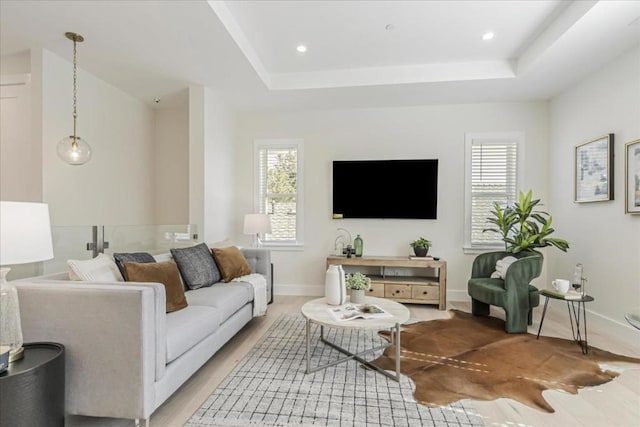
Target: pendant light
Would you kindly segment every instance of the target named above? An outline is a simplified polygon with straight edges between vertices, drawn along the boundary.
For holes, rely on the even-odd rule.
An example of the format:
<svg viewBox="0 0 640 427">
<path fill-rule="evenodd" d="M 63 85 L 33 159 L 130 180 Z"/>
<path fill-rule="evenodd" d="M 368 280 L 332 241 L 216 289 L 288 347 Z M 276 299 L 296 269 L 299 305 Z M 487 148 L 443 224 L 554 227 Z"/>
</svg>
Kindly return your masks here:
<svg viewBox="0 0 640 427">
<path fill-rule="evenodd" d="M 77 126 L 77 62 L 77 51 L 76 44 L 84 41 L 83 36 L 72 32 L 68 32 L 64 35 L 69 39 L 73 41 L 73 135 L 60 140 L 57 145 L 57 154 L 62 160 L 71 165 L 82 165 L 90 160 L 92 153 L 91 148 L 87 142 L 78 136 L 76 132 Z"/>
</svg>

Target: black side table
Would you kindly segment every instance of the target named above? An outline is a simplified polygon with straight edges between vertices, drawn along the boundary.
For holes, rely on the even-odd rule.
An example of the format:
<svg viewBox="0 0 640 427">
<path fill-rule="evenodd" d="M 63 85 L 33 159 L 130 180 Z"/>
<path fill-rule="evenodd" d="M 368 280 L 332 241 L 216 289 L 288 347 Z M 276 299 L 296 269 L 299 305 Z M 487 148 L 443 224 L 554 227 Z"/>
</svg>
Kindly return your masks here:
<svg viewBox="0 0 640 427">
<path fill-rule="evenodd" d="M 594 301 L 594 298 L 586 294 L 578 299 L 567 299 L 560 295 L 545 290 L 541 290 L 540 295 L 546 297 L 542 317 L 537 335 L 537 339 L 539 338 L 547 309 L 548 303 L 550 298 L 553 299 L 566 301 L 569 314 L 569 318 L 571 326 L 573 338 L 580 346 L 583 354 L 588 354 L 588 348 L 587 325 L 585 303 Z M 582 339 L 581 324 L 583 324 L 584 334 L 584 339 Z"/>
<path fill-rule="evenodd" d="M 24 344 L 24 354 L 23 358 L 9 364 L 7 371 L 0 375 L 0 426 L 23 427 L 40 427 L 57 426 L 64 427 L 65 407 L 65 373 L 64 346 L 56 343 L 39 342 Z"/>
</svg>

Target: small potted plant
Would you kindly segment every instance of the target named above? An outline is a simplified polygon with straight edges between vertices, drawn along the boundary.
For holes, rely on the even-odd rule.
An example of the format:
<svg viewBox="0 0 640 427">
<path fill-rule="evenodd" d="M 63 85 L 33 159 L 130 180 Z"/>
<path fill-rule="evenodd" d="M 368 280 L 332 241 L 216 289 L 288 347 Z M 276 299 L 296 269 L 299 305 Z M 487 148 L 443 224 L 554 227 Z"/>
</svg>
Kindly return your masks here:
<svg viewBox="0 0 640 427">
<path fill-rule="evenodd" d="M 359 272 L 351 274 L 347 274 L 345 278 L 346 288 L 350 290 L 350 302 L 355 303 L 363 303 L 364 301 L 365 291 L 370 290 L 371 279 L 365 275 Z"/>
<path fill-rule="evenodd" d="M 416 256 L 419 257 L 426 257 L 426 256 L 431 245 L 431 242 L 427 239 L 421 237 L 411 243 L 410 244 L 410 245 L 413 249 Z"/>
</svg>

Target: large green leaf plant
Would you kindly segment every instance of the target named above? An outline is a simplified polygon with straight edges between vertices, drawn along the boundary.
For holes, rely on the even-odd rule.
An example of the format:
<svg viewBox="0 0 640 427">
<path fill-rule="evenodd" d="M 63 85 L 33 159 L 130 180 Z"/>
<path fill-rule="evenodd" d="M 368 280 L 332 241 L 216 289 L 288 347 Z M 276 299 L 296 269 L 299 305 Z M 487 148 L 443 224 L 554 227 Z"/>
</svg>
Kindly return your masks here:
<svg viewBox="0 0 640 427">
<path fill-rule="evenodd" d="M 531 189 L 526 195 L 520 190 L 517 203 L 503 208 L 498 202 L 494 204 L 493 216 L 486 219 L 496 226 L 493 228 L 484 229 L 483 232 L 494 232 L 500 234 L 505 245 L 506 251 L 514 253 L 533 250 L 548 246 L 553 246 L 565 252 L 569 249 L 569 244 L 565 239 L 549 237 L 555 230 L 552 226 L 552 216 L 548 213 L 535 208 L 540 204 L 540 199 L 533 199 Z"/>
</svg>

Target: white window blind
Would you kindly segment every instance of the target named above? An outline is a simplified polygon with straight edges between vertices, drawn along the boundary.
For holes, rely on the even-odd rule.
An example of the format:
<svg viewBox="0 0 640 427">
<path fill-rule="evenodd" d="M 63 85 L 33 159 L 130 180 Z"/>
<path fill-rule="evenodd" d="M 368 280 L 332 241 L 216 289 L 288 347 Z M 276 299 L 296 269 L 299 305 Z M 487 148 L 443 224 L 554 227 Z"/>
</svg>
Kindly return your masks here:
<svg viewBox="0 0 640 427">
<path fill-rule="evenodd" d="M 519 146 L 524 137 L 520 134 L 499 134 L 483 135 L 467 135 L 467 149 L 466 210 L 466 214 L 465 246 L 472 248 L 495 247 L 504 247 L 500 234 L 489 232 L 483 232 L 484 229 L 491 228 L 495 226 L 487 221 L 496 202 L 503 206 L 511 205 L 517 200 L 519 179 Z"/>
<path fill-rule="evenodd" d="M 302 179 L 301 166 L 301 141 L 297 140 L 260 140 L 256 142 L 257 192 L 257 212 L 269 214 L 271 221 L 272 232 L 261 237 L 263 244 L 301 245 L 302 241 L 301 237 L 301 183 Z"/>
</svg>

